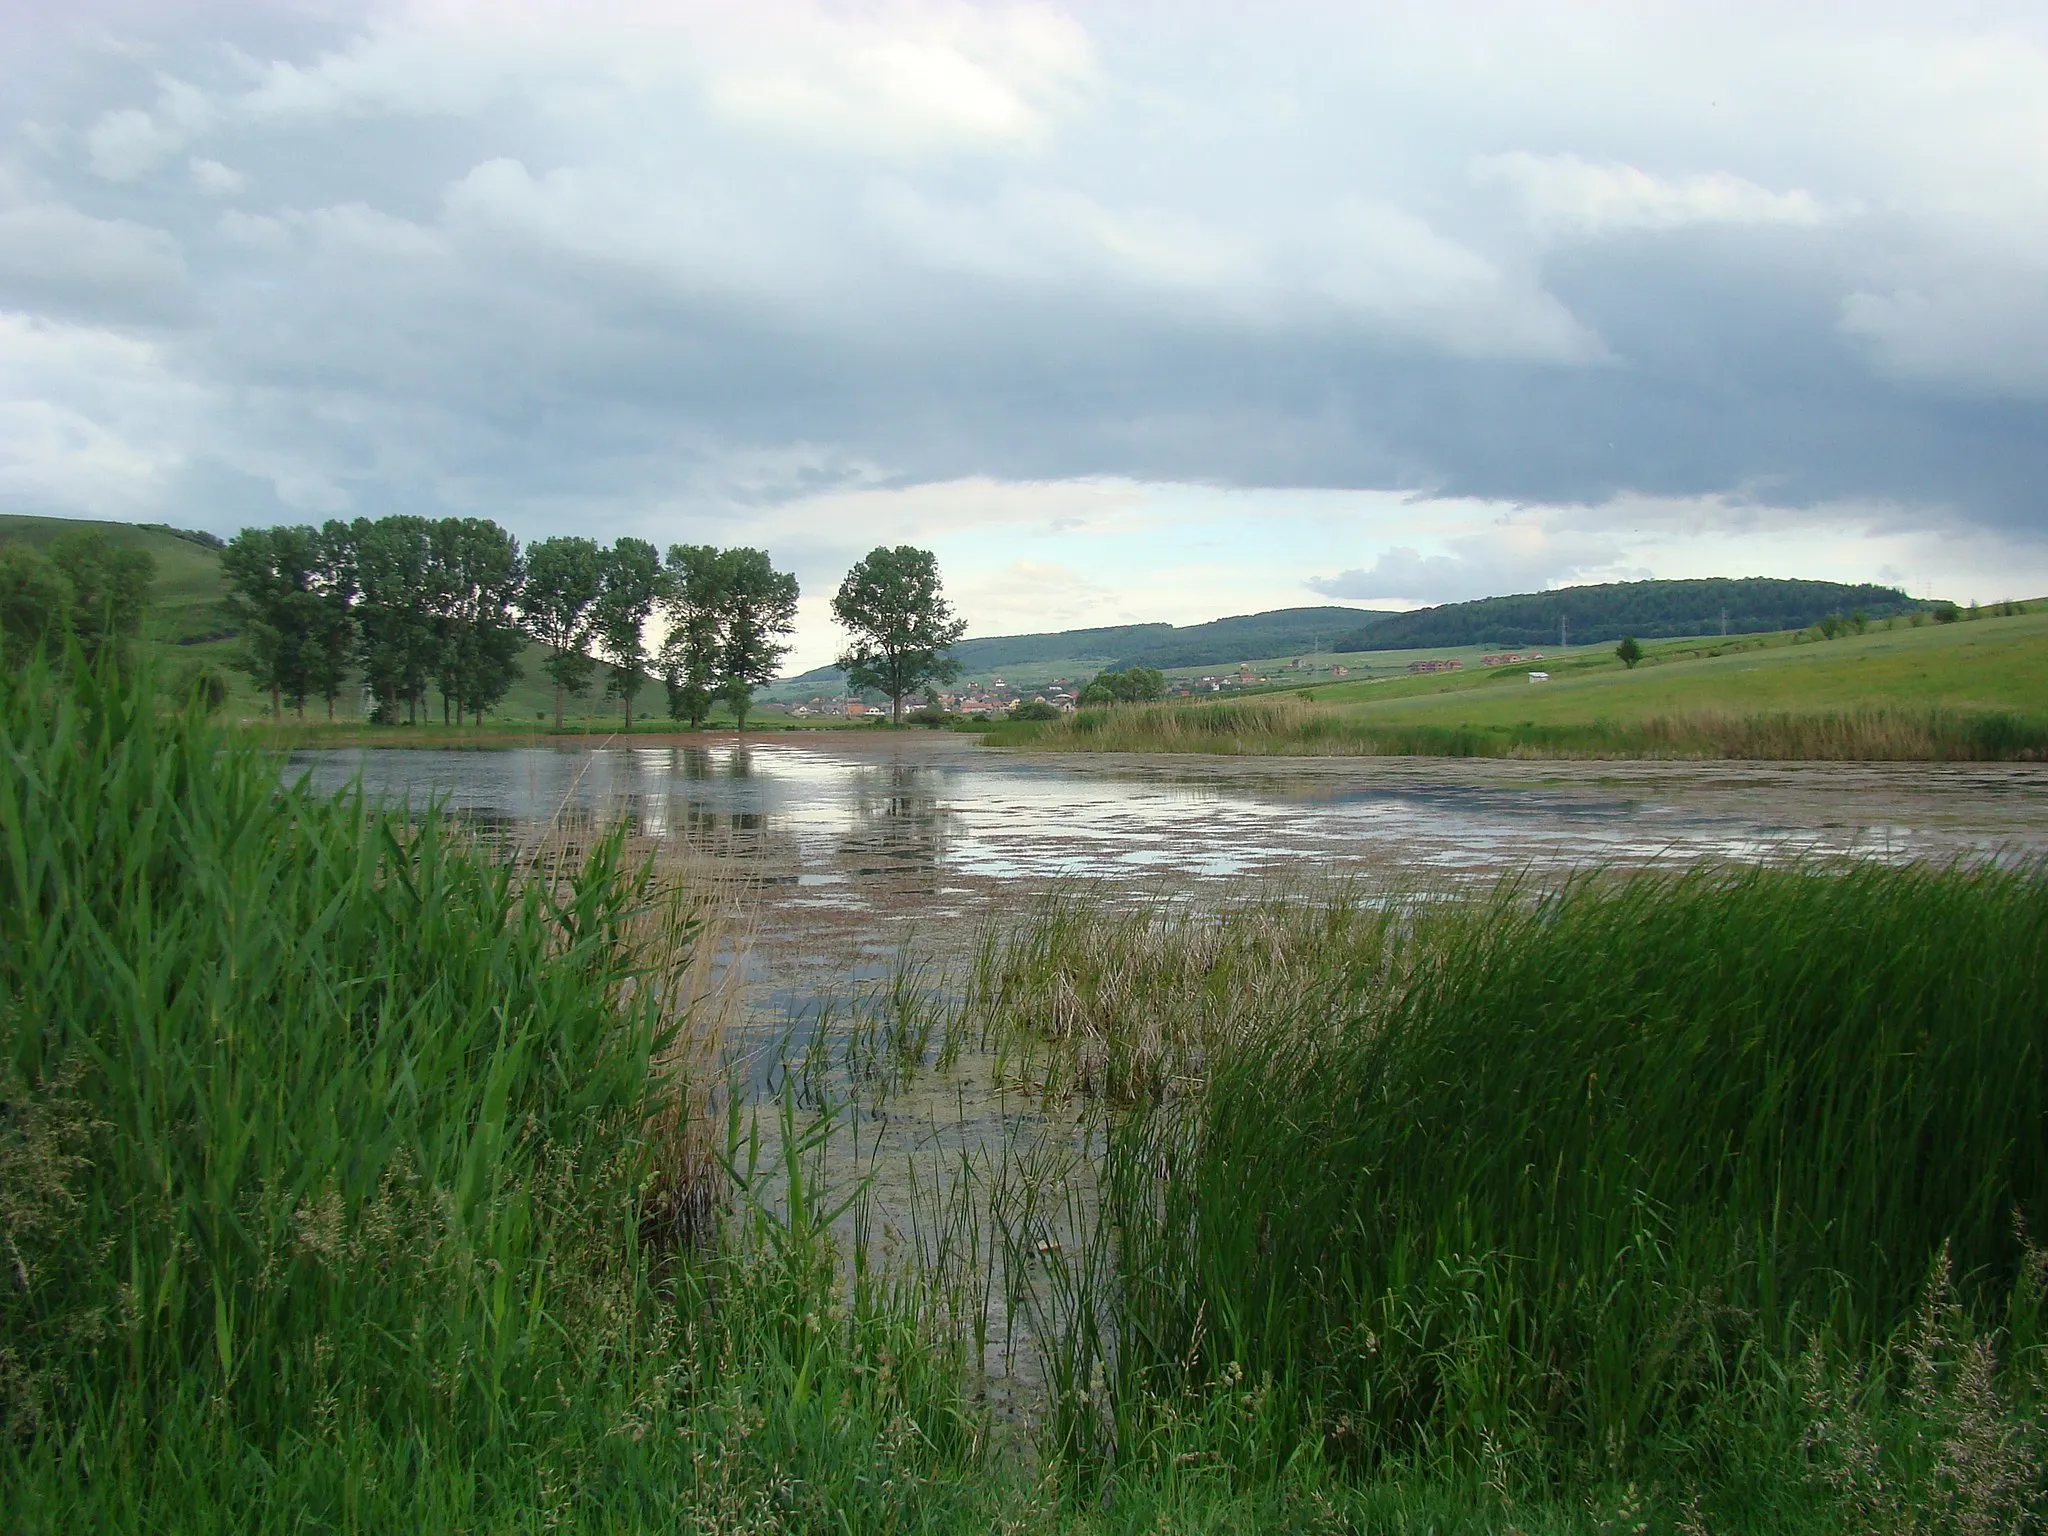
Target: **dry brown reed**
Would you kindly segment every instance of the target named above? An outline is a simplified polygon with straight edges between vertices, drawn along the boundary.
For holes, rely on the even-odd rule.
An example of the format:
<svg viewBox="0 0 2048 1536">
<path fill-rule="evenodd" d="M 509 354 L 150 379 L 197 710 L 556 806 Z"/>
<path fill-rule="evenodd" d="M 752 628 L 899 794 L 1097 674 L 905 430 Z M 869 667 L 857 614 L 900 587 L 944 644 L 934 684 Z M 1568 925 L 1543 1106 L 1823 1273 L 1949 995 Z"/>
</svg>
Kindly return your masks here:
<svg viewBox="0 0 2048 1536">
<path fill-rule="evenodd" d="M 1029 1042 L 1044 1042 L 1045 1052 L 1029 1060 L 1030 1073 L 1052 1092 L 1079 1092 L 1121 1105 L 1183 1094 L 1199 1086 L 1204 1060 L 1217 1046 L 1377 989 L 1401 959 L 1399 908 L 1352 885 L 1333 883 L 1273 890 L 1223 909 L 1157 901 L 1118 911 L 1082 887 L 1047 895 L 1027 924 L 989 927 L 979 945 L 963 1004 L 969 1022 L 1006 1051 L 1029 1051 Z"/>
<path fill-rule="evenodd" d="M 1352 710 L 1290 695 L 1218 703 L 1153 705 L 1084 711 L 1050 725 L 1023 744 L 1041 750 L 1279 755 L 1481 756 L 1538 759 L 1633 759 L 1642 758 L 1859 761 L 2040 760 L 2048 756 L 2048 721 L 2003 712 L 1887 706 L 1834 710 L 1743 712 L 1709 708 L 1675 711 L 1622 721 L 1596 720 L 1559 724 L 1435 724 L 1377 720 Z"/>
</svg>

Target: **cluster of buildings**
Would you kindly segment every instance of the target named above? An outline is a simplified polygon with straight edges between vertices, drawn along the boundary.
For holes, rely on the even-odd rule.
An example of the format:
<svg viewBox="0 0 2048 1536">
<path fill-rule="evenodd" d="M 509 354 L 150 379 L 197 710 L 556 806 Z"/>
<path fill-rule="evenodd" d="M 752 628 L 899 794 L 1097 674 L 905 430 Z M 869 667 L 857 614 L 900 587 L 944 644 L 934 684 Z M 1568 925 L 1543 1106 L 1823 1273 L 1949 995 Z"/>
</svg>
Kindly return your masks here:
<svg viewBox="0 0 2048 1536">
<path fill-rule="evenodd" d="M 986 681 L 970 681 L 956 688 L 932 688 L 906 701 L 906 708 L 933 707 L 964 715 L 1003 714 L 1019 703 L 1042 701 L 1066 712 L 1074 709 L 1079 685 L 1074 679 L 1059 678 L 1041 687 L 1014 687 L 997 674 Z M 890 713 L 888 704 L 868 704 L 855 694 L 819 694 L 788 706 L 790 715 L 803 718 L 859 718 Z"/>
<path fill-rule="evenodd" d="M 1435 673 L 1462 669 L 1462 660 L 1455 658 L 1432 658 L 1409 662 L 1408 671 L 1412 673 Z M 1541 653 L 1506 652 L 1484 655 L 1480 659 L 1480 664 L 1488 667 L 1544 660 Z"/>
</svg>

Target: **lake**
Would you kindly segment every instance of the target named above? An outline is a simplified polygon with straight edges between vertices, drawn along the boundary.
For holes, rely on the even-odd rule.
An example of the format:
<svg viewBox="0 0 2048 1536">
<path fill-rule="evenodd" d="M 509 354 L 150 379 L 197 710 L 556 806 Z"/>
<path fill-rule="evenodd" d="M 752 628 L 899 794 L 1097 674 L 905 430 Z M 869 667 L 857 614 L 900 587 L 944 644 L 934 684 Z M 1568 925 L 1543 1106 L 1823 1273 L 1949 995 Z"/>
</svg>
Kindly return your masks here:
<svg viewBox="0 0 2048 1536">
<path fill-rule="evenodd" d="M 2048 765 L 1614 763 L 1016 754 L 943 733 L 842 733 L 599 749 L 379 750 L 295 753 L 286 772 L 334 789 L 358 778 L 372 794 L 421 807 L 437 802 L 490 835 L 527 843 L 561 819 L 625 817 L 636 834 L 697 854 L 742 896 L 745 915 L 728 957 L 743 1003 L 723 1031 L 733 1088 L 771 1119 L 784 1085 L 806 1110 L 831 1102 L 841 1128 L 822 1159 L 828 1183 L 866 1188 L 874 1231 L 925 1244 L 946 1208 L 970 1213 L 951 1230 L 988 1234 L 990 1190 L 1029 1169 L 1058 1195 L 1040 1246 L 1055 1254 L 1089 1226 L 1088 1158 L 1072 1156 L 1103 1130 L 1090 1106 L 1040 1095 L 975 1046 L 951 1061 L 920 1045 L 913 1069 L 877 1082 L 858 1067 L 863 1018 L 921 956 L 912 984 L 946 994 L 947 969 L 989 924 L 1023 919 L 1040 893 L 1079 880 L 1104 902 L 1232 900 L 1270 883 L 1350 878 L 1390 893 L 1450 891 L 1525 870 L 1542 877 L 1592 865 L 1646 867 L 1827 857 L 1944 861 L 2048 856 Z M 987 1393 L 998 1414 L 1023 1413 L 1041 1387 L 1030 1339 L 1045 1298 L 1029 1264 L 980 1291 Z"/>
</svg>

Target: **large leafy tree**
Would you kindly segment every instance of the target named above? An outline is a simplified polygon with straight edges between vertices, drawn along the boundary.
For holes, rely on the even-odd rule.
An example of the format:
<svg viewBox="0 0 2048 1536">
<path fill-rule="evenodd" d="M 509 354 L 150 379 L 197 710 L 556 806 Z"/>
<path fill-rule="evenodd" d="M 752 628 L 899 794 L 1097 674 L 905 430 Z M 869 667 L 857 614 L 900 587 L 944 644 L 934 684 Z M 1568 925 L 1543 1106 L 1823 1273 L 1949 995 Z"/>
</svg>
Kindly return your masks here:
<svg viewBox="0 0 2048 1536">
<path fill-rule="evenodd" d="M 1083 705 L 1149 701 L 1162 698 L 1164 694 L 1164 675 L 1160 670 L 1141 666 L 1133 666 L 1120 671 L 1108 671 L 1098 674 L 1081 692 L 1078 702 Z"/>
<path fill-rule="evenodd" d="M 648 541 L 622 536 L 607 553 L 602 589 L 595 605 L 595 637 L 611 669 L 606 691 L 623 700 L 626 730 L 631 730 L 633 699 L 647 678 L 649 660 L 643 630 L 666 584 L 659 550 Z"/>
<path fill-rule="evenodd" d="M 346 683 L 354 656 L 356 632 L 355 604 L 358 591 L 354 534 L 350 524 L 332 519 L 322 527 L 316 539 L 312 589 L 316 600 L 311 613 L 311 632 L 307 638 L 306 668 L 308 692 L 325 700 L 329 722 L 334 719 L 335 704 Z"/>
<path fill-rule="evenodd" d="M 722 634 L 717 653 L 716 690 L 734 712 L 738 727 L 744 730 L 754 689 L 773 680 L 779 663 L 789 648 L 781 639 L 793 630 L 799 588 L 795 575 L 774 570 L 767 552 L 749 547 L 724 550 L 717 556 L 718 604 Z"/>
<path fill-rule="evenodd" d="M 374 520 L 358 519 L 353 525 L 359 596 L 356 608 L 358 655 L 382 719 L 395 720 L 398 705 L 405 705 L 408 719 L 415 721 L 440 649 L 434 585 L 431 524 L 417 516 L 392 516 Z"/>
<path fill-rule="evenodd" d="M 32 656 L 47 647 L 60 646 L 69 624 L 69 589 L 54 564 L 42 553 L 20 542 L 0 548 L 0 659 L 10 670 L 21 666 Z"/>
<path fill-rule="evenodd" d="M 70 624 L 89 665 L 108 653 L 124 658 L 142 626 L 156 563 L 146 550 L 118 544 L 99 528 L 83 527 L 56 538 L 48 547 L 48 557 L 68 587 Z"/>
<path fill-rule="evenodd" d="M 838 661 L 854 689 L 879 689 L 892 700 L 892 719 L 900 725 L 905 695 L 928 683 L 948 683 L 958 676 L 959 664 L 946 650 L 964 634 L 965 623 L 954 615 L 943 594 L 934 556 L 928 551 L 905 545 L 892 548 L 878 547 L 848 572 L 831 604 L 836 620 L 852 633 L 852 641 Z"/>
<path fill-rule="evenodd" d="M 714 701 L 720 663 L 723 622 L 720 552 L 710 545 L 672 545 L 667 553 L 665 586 L 660 602 L 669 627 L 659 660 L 672 718 L 687 722 L 694 729 L 702 726 Z"/>
<path fill-rule="evenodd" d="M 220 562 L 230 590 L 223 607 L 242 631 L 243 649 L 235 664 L 270 694 L 272 716 L 279 717 L 287 704 L 303 714 L 304 703 L 316 684 L 315 638 L 321 606 L 316 587 L 321 535 L 306 526 L 243 529 L 223 549 Z"/>
<path fill-rule="evenodd" d="M 593 609 L 604 588 L 605 552 L 592 539 L 566 536 L 544 540 L 529 548 L 525 581 L 519 606 L 531 634 L 553 653 L 542 666 L 554 684 L 556 727 L 563 725 L 564 694 L 580 695 L 588 688 L 596 664 L 587 652 L 593 640 Z"/>
<path fill-rule="evenodd" d="M 431 536 L 436 625 L 439 641 L 436 675 L 444 700 L 444 721 L 452 705 L 457 725 L 466 714 L 479 723 L 485 710 L 497 705 L 519 674 L 516 658 L 524 639 L 512 616 L 512 605 L 519 592 L 523 573 L 517 540 L 492 521 L 470 518 L 450 518 L 434 524 Z"/>
</svg>

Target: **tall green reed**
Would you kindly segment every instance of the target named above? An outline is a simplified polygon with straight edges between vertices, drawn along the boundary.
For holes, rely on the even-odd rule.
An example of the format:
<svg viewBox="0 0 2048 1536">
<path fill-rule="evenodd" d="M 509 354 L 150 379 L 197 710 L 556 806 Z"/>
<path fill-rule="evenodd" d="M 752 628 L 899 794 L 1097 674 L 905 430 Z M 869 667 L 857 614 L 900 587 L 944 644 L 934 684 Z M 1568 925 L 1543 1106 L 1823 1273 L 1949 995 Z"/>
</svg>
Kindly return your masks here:
<svg viewBox="0 0 2048 1536">
<path fill-rule="evenodd" d="M 1936 1252 L 1953 1253 L 1963 1293 L 1987 1316 L 2013 1289 L 2048 1206 L 2048 875 L 2036 868 L 1862 868 L 1582 879 L 1538 898 L 1519 890 L 1420 916 L 1386 988 L 1322 1001 L 1211 1042 L 1201 1094 L 1124 1118 L 1104 1160 L 1105 1216 L 1118 1233 L 1122 1302 L 1113 1348 L 1127 1401 L 1210 1390 L 1226 1368 L 1273 1387 L 1269 1410 L 1292 1419 L 1277 1445 L 1327 1436 L 1330 1451 L 1370 1461 L 1391 1453 L 1504 1447 L 1549 1462 L 1622 1466 L 1645 1439 L 1673 1434 L 1791 1361 L 1817 1336 L 1864 1358 L 1904 1324 Z"/>
<path fill-rule="evenodd" d="M 36 670 L 0 682 L 0 1194 L 7 1262 L 0 1276 L 0 1497 L 15 1528 L 358 1529 L 565 1525 L 773 1530 L 837 1516 L 843 1529 L 904 1529 L 976 1495 L 959 1478 L 981 1453 L 977 1418 L 949 1339 L 914 1274 L 834 1261 L 821 1191 L 794 1161 L 744 1172 L 731 1202 L 680 1201 L 672 1159 L 688 1137 L 682 1007 L 696 986 L 695 921 L 613 832 L 534 858 L 501 856 L 443 821 L 279 784 L 277 762 L 193 713 L 161 713 L 142 681 L 73 670 L 67 678 Z M 759 1189 L 778 1174 L 787 1182 L 772 1220 Z"/>
<path fill-rule="evenodd" d="M 12 1100 L 70 1120 L 84 1161 L 40 1197 L 62 1213 L 30 1236 L 0 1297 L 15 1392 L 11 1413 L 65 1417 L 80 1401 L 118 1398 L 133 1413 L 196 1388 L 259 1441 L 339 1393 L 388 1421 L 485 1425 L 562 1362 L 563 1305 L 590 1210 L 630 1211 L 648 1167 L 641 1133 L 658 1089 L 649 1065 L 664 1032 L 656 990 L 631 991 L 638 968 L 625 932 L 644 888 L 605 841 L 566 882 L 515 884 L 505 863 L 473 856 L 444 823 L 278 786 L 276 764 L 190 714 L 161 714 L 145 689 L 81 671 L 71 687 L 38 670 L 0 685 L 0 945 L 5 984 L 0 1053 Z"/>
</svg>

